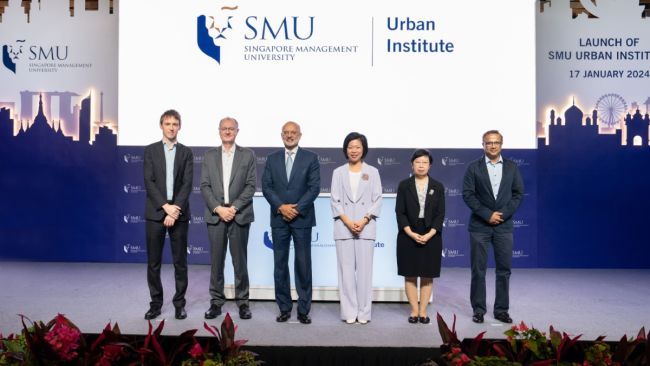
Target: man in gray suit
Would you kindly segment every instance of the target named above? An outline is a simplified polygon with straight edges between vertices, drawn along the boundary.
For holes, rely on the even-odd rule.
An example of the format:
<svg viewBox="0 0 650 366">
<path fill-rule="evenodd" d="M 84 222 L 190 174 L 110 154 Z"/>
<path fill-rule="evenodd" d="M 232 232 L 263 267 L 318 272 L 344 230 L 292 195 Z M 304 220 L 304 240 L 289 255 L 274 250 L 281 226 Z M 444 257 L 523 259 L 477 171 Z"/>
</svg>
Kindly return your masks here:
<svg viewBox="0 0 650 366">
<path fill-rule="evenodd" d="M 221 308 L 225 302 L 224 287 L 224 268 L 227 245 L 229 244 L 235 275 L 235 299 L 241 319 L 250 319 L 252 316 L 249 305 L 249 280 L 247 268 L 247 247 L 250 225 L 254 220 L 252 200 L 255 190 L 256 181 L 255 158 L 253 151 L 234 144 L 239 130 L 237 121 L 230 117 L 224 117 L 219 124 L 219 134 L 223 145 L 206 151 L 202 165 L 201 178 L 201 192 L 206 204 L 205 214 L 211 250 L 211 277 L 210 284 L 211 306 L 205 313 L 205 319 L 213 319 L 221 314 Z"/>
<path fill-rule="evenodd" d="M 476 323 L 483 323 L 486 310 L 486 290 L 485 277 L 489 245 L 493 246 L 496 269 L 496 293 L 493 313 L 496 320 L 506 323 L 512 323 L 509 313 L 509 280 L 511 272 L 513 241 L 513 215 L 521 203 L 524 192 L 523 181 L 516 163 L 501 156 L 503 137 L 497 130 L 490 130 L 483 134 L 483 146 L 485 155 L 470 164 L 464 177 L 463 194 L 464 201 L 471 210 L 470 222 L 468 228 L 470 234 L 471 278 L 470 300 L 473 310 L 472 320 Z"/>
</svg>

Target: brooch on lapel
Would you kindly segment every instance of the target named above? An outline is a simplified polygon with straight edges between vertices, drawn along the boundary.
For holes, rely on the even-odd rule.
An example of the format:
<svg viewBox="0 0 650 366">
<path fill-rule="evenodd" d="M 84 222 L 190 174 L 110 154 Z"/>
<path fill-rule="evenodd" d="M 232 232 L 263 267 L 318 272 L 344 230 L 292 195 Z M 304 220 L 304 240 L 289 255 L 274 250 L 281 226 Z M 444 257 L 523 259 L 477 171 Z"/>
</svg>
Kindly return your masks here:
<svg viewBox="0 0 650 366">
<path fill-rule="evenodd" d="M 428 195 L 432 196 L 434 193 L 434 189 L 430 189 L 428 193 Z"/>
<path fill-rule="evenodd" d="M 369 178 L 368 174 L 364 173 L 361 178 L 362 180 L 367 181 L 369 180 Z"/>
</svg>

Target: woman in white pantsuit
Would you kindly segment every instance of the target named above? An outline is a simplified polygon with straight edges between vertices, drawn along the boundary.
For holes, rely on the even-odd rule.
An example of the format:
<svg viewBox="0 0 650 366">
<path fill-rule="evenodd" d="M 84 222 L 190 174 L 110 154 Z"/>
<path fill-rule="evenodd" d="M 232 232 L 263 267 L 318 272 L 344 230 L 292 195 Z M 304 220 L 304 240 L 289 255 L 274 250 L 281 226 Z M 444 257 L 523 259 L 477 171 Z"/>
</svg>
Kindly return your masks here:
<svg viewBox="0 0 650 366">
<path fill-rule="evenodd" d="M 344 139 L 343 150 L 347 163 L 333 171 L 331 191 L 331 204 L 334 221 L 334 239 L 336 244 L 338 272 L 339 295 L 341 307 L 341 318 L 349 324 L 357 322 L 364 324 L 371 320 L 372 290 L 372 270 L 374 245 L 376 237 L 376 220 L 379 216 L 382 203 L 382 189 L 380 177 L 377 169 L 363 162 L 368 150 L 367 140 L 365 136 L 353 131 Z"/>
</svg>

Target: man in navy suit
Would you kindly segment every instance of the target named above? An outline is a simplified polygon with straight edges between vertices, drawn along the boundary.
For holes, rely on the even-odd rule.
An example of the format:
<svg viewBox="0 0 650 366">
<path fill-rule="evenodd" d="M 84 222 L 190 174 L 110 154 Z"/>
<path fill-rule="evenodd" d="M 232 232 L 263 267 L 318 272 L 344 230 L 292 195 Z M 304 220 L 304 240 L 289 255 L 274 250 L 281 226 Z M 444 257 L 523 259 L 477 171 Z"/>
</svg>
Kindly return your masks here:
<svg viewBox="0 0 650 366">
<path fill-rule="evenodd" d="M 311 246 L 312 227 L 316 225 L 314 209 L 314 202 L 320 191 L 320 167 L 317 155 L 311 151 L 297 147 L 301 137 L 300 125 L 290 121 L 283 125 L 281 135 L 285 148 L 268 155 L 262 179 L 262 193 L 270 205 L 270 210 L 274 258 L 274 276 L 276 301 L 281 312 L 276 319 L 279 322 L 285 322 L 291 317 L 292 303 L 290 288 L 290 277 L 288 263 L 290 243 L 293 238 L 295 253 L 294 271 L 296 290 L 298 294 L 298 320 L 304 324 L 311 324 L 311 319 L 309 315 L 312 297 Z"/>
<path fill-rule="evenodd" d="M 162 140 L 147 146 L 144 151 L 144 179 L 146 191 L 146 206 L 145 210 L 147 253 L 148 264 L 147 269 L 147 279 L 151 297 L 150 308 L 145 315 L 145 319 L 150 320 L 160 315 L 163 302 L 163 290 L 160 274 L 165 234 L 169 233 L 174 267 L 176 292 L 173 298 L 176 319 L 185 319 L 187 315 L 185 309 L 185 295 L 188 284 L 187 269 L 187 246 L 189 210 L 189 196 L 192 190 L 193 168 L 193 154 L 190 148 L 177 142 L 177 136 L 181 126 L 181 118 L 178 112 L 173 109 L 164 112 L 160 118 L 160 125 L 163 135 Z"/>
<path fill-rule="evenodd" d="M 483 134 L 483 146 L 485 155 L 470 164 L 464 176 L 463 199 L 471 211 L 470 222 L 468 228 L 470 234 L 471 280 L 470 299 L 473 310 L 472 320 L 476 323 L 483 323 L 486 310 L 486 290 L 485 277 L 487 265 L 488 247 L 493 246 L 496 269 L 495 301 L 493 313 L 496 320 L 506 323 L 512 323 L 509 313 L 509 280 L 511 272 L 513 241 L 513 215 L 521 203 L 524 192 L 523 181 L 516 163 L 501 156 L 503 137 L 497 130 L 490 130 Z"/>
</svg>

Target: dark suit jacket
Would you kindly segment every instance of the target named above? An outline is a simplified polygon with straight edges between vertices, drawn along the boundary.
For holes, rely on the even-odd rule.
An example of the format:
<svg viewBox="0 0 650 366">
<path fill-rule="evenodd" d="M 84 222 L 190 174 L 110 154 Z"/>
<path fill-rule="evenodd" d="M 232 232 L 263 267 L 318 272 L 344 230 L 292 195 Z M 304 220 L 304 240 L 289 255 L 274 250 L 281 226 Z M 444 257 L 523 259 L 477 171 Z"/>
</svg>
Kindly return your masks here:
<svg viewBox="0 0 650 366">
<path fill-rule="evenodd" d="M 148 220 L 161 221 L 167 216 L 161 206 L 167 203 L 166 172 L 166 166 L 163 142 L 162 141 L 146 146 L 144 152 L 144 178 L 146 190 L 146 197 L 145 218 Z M 193 167 L 193 154 L 191 149 L 177 142 L 174 163 L 174 182 L 172 203 L 181 208 L 181 214 L 178 219 L 180 221 L 186 221 L 190 218 L 189 201 L 189 197 L 192 191 Z"/>
<path fill-rule="evenodd" d="M 523 181 L 516 163 L 507 159 L 503 159 L 502 179 L 496 201 L 495 200 L 488 174 L 484 155 L 481 158 L 471 163 L 468 167 L 464 177 L 463 192 L 463 199 L 471 211 L 470 222 L 468 228 L 470 232 L 488 232 L 492 230 L 500 232 L 512 232 L 513 228 L 512 217 L 523 199 L 524 189 Z M 502 212 L 504 221 L 500 224 L 496 225 L 489 224 L 490 217 L 494 211 Z"/>
<path fill-rule="evenodd" d="M 300 147 L 295 156 L 290 178 L 287 182 L 285 163 L 285 148 L 270 154 L 267 158 L 262 179 L 262 187 L 263 195 L 270 204 L 271 222 L 271 227 L 282 227 L 288 225 L 295 228 L 314 227 L 316 223 L 313 203 L 320 192 L 320 165 L 316 154 Z M 298 216 L 288 224 L 277 210 L 283 204 L 297 204 Z"/>
<path fill-rule="evenodd" d="M 403 232 L 403 227 L 409 226 L 414 229 L 418 219 L 420 206 L 415 185 L 415 177 L 413 176 L 400 182 L 397 193 L 395 209 L 399 233 Z M 427 228 L 434 228 L 438 234 L 442 233 L 445 210 L 444 187 L 441 183 L 429 177 L 424 213 L 424 221 Z"/>
<path fill-rule="evenodd" d="M 256 186 L 256 159 L 252 150 L 235 145 L 235 152 L 232 165 L 229 188 L 229 195 L 230 203 L 238 209 L 234 219 L 239 225 L 244 225 L 254 221 L 254 214 L 252 200 Z M 205 202 L 205 219 L 208 224 L 217 224 L 221 218 L 212 210 L 224 203 L 222 152 L 222 146 L 208 150 L 204 156 L 201 173 L 201 192 Z"/>
</svg>

